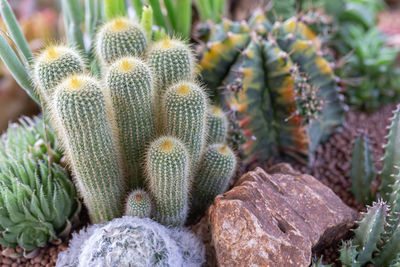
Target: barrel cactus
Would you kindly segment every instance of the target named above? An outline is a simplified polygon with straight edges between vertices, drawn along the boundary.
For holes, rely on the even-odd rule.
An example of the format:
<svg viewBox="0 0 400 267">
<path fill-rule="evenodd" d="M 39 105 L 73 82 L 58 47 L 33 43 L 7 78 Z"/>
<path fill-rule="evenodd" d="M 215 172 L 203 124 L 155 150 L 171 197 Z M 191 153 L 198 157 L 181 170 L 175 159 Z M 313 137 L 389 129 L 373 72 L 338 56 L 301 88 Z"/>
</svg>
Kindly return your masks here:
<svg viewBox="0 0 400 267">
<path fill-rule="evenodd" d="M 66 170 L 58 164 L 62 157 L 61 152 L 57 149 L 54 134 L 47 124 L 40 118 L 31 119 L 25 118 L 20 120 L 20 124 L 11 125 L 7 132 L 0 138 L 0 244 L 5 248 L 14 248 L 18 246 L 23 249 L 24 256 L 34 256 L 37 248 L 46 246 L 48 242 L 54 242 L 63 237 L 67 237 L 70 232 L 80 210 L 75 188 Z M 4 253 L 10 256 L 21 256 L 13 251 L 11 255 L 7 249 Z"/>
<path fill-rule="evenodd" d="M 195 69 L 194 56 L 190 47 L 183 42 L 169 37 L 157 42 L 149 44 L 140 25 L 128 18 L 120 17 L 107 22 L 99 29 L 96 39 L 96 53 L 101 66 L 100 81 L 81 69 L 69 74 L 65 72 L 65 78 L 48 90 L 43 90 L 42 94 L 46 96 L 52 125 L 55 125 L 73 174 L 75 183 L 88 209 L 91 222 L 96 223 L 108 221 L 126 214 L 139 217 L 151 217 L 163 224 L 173 226 L 183 226 L 188 215 L 189 208 L 195 200 L 189 197 L 197 179 L 209 181 L 202 188 L 202 192 L 211 191 L 207 196 L 207 203 L 203 203 L 202 208 L 209 204 L 216 195 L 224 190 L 236 167 L 236 157 L 226 143 L 228 127 L 226 117 L 220 108 L 212 107 L 215 113 L 211 113 L 206 88 L 198 85 L 193 76 Z M 218 145 L 225 148 L 216 153 L 215 157 L 224 169 L 219 172 L 211 162 L 202 165 L 202 161 L 209 158 L 205 153 L 211 145 Z M 46 72 L 47 77 L 56 76 L 57 68 Z M 211 170 L 199 170 L 200 165 Z"/>
<path fill-rule="evenodd" d="M 115 219 L 105 225 L 94 225 L 74 236 L 70 247 L 67 251 L 60 254 L 56 266 L 69 266 L 73 267 L 94 266 L 193 266 L 201 266 L 205 258 L 205 250 L 203 244 L 189 231 L 165 227 L 149 219 L 142 219 L 135 217 L 127 217 Z"/>
<path fill-rule="evenodd" d="M 200 63 L 202 79 L 212 91 L 215 103 L 221 103 L 227 109 L 237 113 L 237 117 L 246 137 L 244 146 L 245 161 L 249 162 L 256 159 L 261 161 L 283 152 L 299 159 L 305 159 L 313 154 L 318 144 L 326 139 L 342 123 L 344 110 L 336 81 L 332 70 L 329 64 L 320 54 L 320 46 L 318 39 L 306 25 L 294 19 L 290 19 L 282 23 L 278 22 L 272 25 L 263 14 L 256 13 L 248 22 L 235 22 L 226 20 L 220 24 L 211 25 L 207 35 L 203 36 L 206 45 L 200 47 L 201 55 Z"/>
</svg>

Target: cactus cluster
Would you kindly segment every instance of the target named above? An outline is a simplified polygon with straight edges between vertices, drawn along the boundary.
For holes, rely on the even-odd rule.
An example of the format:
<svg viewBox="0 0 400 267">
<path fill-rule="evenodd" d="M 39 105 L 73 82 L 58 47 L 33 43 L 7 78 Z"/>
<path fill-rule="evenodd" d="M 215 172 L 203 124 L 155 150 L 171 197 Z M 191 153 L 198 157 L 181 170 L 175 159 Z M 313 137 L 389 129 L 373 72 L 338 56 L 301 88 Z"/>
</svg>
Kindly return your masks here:
<svg viewBox="0 0 400 267">
<path fill-rule="evenodd" d="M 56 266 L 69 266 L 73 267 L 96 266 L 191 266 L 200 266 L 205 260 L 205 250 L 203 245 L 190 231 L 184 230 L 167 228 L 149 219 L 125 216 L 125 217 L 115 219 L 106 224 L 93 225 L 86 229 L 75 235 L 68 250 L 59 255 Z"/>
<path fill-rule="evenodd" d="M 31 119 L 27 118 L 21 118 L 18 124 L 12 124 L 4 135 L 0 139 L 0 245 L 6 248 L 14 248 L 18 246 L 23 249 L 24 256 L 34 255 L 37 248 L 46 246 L 49 241 L 54 242 L 63 237 L 67 237 L 77 217 L 80 207 L 74 185 L 70 180 L 67 172 L 60 164 L 62 154 L 56 146 L 54 133 L 42 119 L 38 118 Z M 11 251 L 6 250 L 2 252 L 10 256 L 16 257 L 21 255 Z"/>
<path fill-rule="evenodd" d="M 208 33 L 204 38 L 205 42 L 200 62 L 202 78 L 212 91 L 215 102 L 221 102 L 226 109 L 235 111 L 246 136 L 244 147 L 245 160 L 249 162 L 256 158 L 262 161 L 281 152 L 303 159 L 313 154 L 318 144 L 326 139 L 342 123 L 344 108 L 335 77 L 328 61 L 321 56 L 320 42 L 313 32 L 302 22 L 292 18 L 282 23 L 278 22 L 272 25 L 263 14 L 257 13 L 247 22 L 235 22 L 226 20 L 219 24 L 210 26 Z"/>
<path fill-rule="evenodd" d="M 57 49 L 50 47 L 36 58 L 35 80 L 43 99 L 47 100 L 46 108 L 61 140 L 67 159 L 71 166 L 75 183 L 88 209 L 90 218 L 93 223 L 108 221 L 126 214 L 141 217 L 151 217 L 163 224 L 177 226 L 184 224 L 190 207 L 201 210 L 210 203 L 217 194 L 223 192 L 236 167 L 236 156 L 226 144 L 228 127 L 225 115 L 220 109 L 209 105 L 206 90 L 194 80 L 195 62 L 191 49 L 184 42 L 166 37 L 159 41 L 150 43 L 140 25 L 124 17 L 118 17 L 102 25 L 96 37 L 96 54 L 101 65 L 101 81 L 86 73 L 87 66 L 81 66 L 82 59 L 69 64 L 59 64 L 57 68 L 46 68 L 38 66 L 53 66 L 59 57 L 46 57 L 46 53 Z M 53 82 L 48 89 L 43 86 L 49 79 Z M 72 51 L 65 48 L 58 51 Z M 51 77 L 65 77 L 59 80 Z M 71 52 L 75 56 L 80 54 Z"/>
</svg>

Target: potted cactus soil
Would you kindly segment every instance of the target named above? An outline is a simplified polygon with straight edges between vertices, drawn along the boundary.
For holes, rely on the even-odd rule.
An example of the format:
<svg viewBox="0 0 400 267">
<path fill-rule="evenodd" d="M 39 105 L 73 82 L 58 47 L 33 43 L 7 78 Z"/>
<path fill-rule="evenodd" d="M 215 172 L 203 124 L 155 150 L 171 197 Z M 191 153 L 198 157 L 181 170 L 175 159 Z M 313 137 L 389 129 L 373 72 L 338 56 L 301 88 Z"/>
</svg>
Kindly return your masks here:
<svg viewBox="0 0 400 267">
<path fill-rule="evenodd" d="M 313 14 L 294 16 L 282 21 L 272 19 L 269 12 L 254 12 L 248 20 L 239 22 L 223 19 L 225 1 L 198 0 L 193 3 L 202 22 L 191 31 L 191 1 L 151 1 L 145 5 L 140 1 L 132 0 L 130 5 L 136 16 L 128 16 L 126 1 L 88 0 L 83 5 L 77 0 L 61 0 L 67 42 L 47 45 L 37 56 L 33 55 L 7 1 L 0 0 L 0 11 L 16 50 L 10 46 L 4 35 L 0 35 L 0 56 L 17 82 L 41 108 L 42 113 L 36 118 L 21 118 L 17 124 L 12 124 L 0 140 L 0 263 L 9 266 L 201 266 L 207 264 L 205 246 L 189 228 L 199 221 L 217 196 L 227 191 L 242 172 L 258 166 L 268 167 L 274 163 L 285 161 L 292 163 L 295 169 L 311 174 L 329 186 L 350 206 L 363 212 L 351 238 L 323 252 L 323 260 L 345 266 L 398 266 L 400 257 L 399 183 L 400 107 L 388 106 L 370 116 L 348 109 L 347 104 L 357 101 L 359 107 L 368 105 L 355 99 L 357 88 L 349 89 L 344 96 L 332 62 L 333 54 L 326 54 L 329 43 L 323 34 L 321 21 L 311 19 Z M 395 110 L 387 131 L 383 130 L 391 111 Z M 194 35 L 198 43 L 191 45 L 185 40 Z M 324 266 L 321 259 L 313 265 Z M 364 128 L 360 135 L 356 128 Z M 361 124 L 368 119 L 371 124 Z M 386 99 L 381 91 L 379 97 Z M 376 148 L 386 143 L 383 149 Z"/>
</svg>

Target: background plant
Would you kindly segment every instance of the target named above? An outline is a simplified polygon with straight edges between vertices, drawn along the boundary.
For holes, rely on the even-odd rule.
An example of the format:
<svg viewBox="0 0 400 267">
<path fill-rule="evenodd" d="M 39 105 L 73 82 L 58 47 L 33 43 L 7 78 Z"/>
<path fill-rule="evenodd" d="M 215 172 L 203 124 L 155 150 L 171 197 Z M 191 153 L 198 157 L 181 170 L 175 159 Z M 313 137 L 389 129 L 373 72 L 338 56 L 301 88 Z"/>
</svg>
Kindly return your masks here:
<svg viewBox="0 0 400 267">
<path fill-rule="evenodd" d="M 341 97 L 338 93 L 338 87 L 332 70 L 328 62 L 320 55 L 320 41 L 312 31 L 303 23 L 294 18 L 288 20 L 282 23 L 271 24 L 263 14 L 257 12 L 247 23 L 227 21 L 221 24 L 211 25 L 208 35 L 204 36 L 205 45 L 203 47 L 200 64 L 202 68 L 201 76 L 203 80 L 212 90 L 212 94 L 214 102 L 221 103 L 228 110 L 236 114 L 240 125 L 246 137 L 246 142 L 243 146 L 246 162 L 256 159 L 263 161 L 282 152 L 302 160 L 313 154 L 318 144 L 326 139 L 342 122 L 344 109 L 341 103 Z"/>
</svg>

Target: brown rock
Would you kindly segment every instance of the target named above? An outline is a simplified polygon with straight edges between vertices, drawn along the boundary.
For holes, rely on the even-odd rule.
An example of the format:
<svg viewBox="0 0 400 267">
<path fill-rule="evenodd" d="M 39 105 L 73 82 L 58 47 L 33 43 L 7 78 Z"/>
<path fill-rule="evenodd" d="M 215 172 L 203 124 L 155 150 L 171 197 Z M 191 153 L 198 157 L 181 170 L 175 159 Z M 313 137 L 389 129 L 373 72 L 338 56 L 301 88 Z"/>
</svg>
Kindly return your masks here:
<svg viewBox="0 0 400 267">
<path fill-rule="evenodd" d="M 200 223 L 195 226 L 193 230 L 208 244 L 207 255 L 209 266 L 309 266 L 311 259 L 312 250 L 322 249 L 345 235 L 359 214 L 343 204 L 341 200 L 328 188 L 311 176 L 298 173 L 287 164 L 278 164 L 268 170 L 269 174 L 259 168 L 242 176 L 237 182 L 233 189 L 217 197 Z"/>
</svg>

